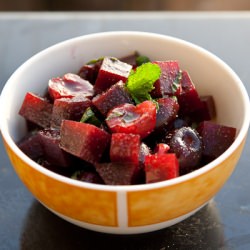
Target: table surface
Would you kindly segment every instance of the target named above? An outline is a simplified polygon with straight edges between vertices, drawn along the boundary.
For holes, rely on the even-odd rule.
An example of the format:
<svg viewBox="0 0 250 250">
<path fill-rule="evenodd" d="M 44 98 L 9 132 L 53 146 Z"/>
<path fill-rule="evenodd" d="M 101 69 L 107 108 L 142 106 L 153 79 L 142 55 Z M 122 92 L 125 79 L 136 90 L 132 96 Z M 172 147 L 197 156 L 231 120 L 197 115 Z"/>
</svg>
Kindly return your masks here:
<svg viewBox="0 0 250 250">
<path fill-rule="evenodd" d="M 192 217 L 172 227 L 148 234 L 123 236 L 98 233 L 83 229 L 62 220 L 50 212 L 37 202 L 17 177 L 7 157 L 0 139 L 0 249 L 122 249 L 150 250 L 181 249 L 250 249 L 250 157 L 250 137 L 248 136 L 245 148 L 234 173 L 226 184 L 211 202 Z M 145 31 L 169 35 L 184 39 L 199 45 L 216 54 L 232 67 L 242 80 L 249 94 L 250 92 L 250 12 L 228 12 L 224 13 L 216 12 L 179 12 L 174 13 L 166 12 L 115 12 L 39 13 L 2 13 L 0 15 L 0 91 L 10 76 L 26 59 L 45 48 L 63 40 L 81 35 L 98 32 L 120 30 L 132 30 Z"/>
</svg>

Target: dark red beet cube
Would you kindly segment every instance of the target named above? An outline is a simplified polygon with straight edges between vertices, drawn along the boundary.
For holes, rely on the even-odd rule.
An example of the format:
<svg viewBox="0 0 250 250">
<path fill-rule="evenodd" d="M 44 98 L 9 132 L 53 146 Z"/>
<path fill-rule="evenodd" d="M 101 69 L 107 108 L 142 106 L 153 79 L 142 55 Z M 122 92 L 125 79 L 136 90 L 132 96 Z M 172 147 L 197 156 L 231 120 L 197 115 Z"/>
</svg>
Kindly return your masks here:
<svg viewBox="0 0 250 250">
<path fill-rule="evenodd" d="M 43 151 L 40 140 L 40 135 L 39 137 L 38 131 L 33 131 L 24 138 L 18 143 L 18 146 L 22 151 L 24 153 L 29 157 L 34 160 L 38 159 L 39 158 L 43 155 Z"/>
<path fill-rule="evenodd" d="M 215 122 L 209 121 L 205 121 L 201 123 L 197 129 L 201 137 L 203 145 L 203 156 L 207 161 L 211 161 L 219 156 L 228 149 L 233 142 L 234 142 L 236 134 L 236 128 L 226 126 L 214 123 Z"/>
<path fill-rule="evenodd" d="M 123 104 L 111 110 L 107 115 L 106 122 L 110 130 L 115 133 L 139 134 L 143 138 L 147 136 L 154 130 L 156 122 L 156 106 L 153 102 L 149 101 L 144 101 L 136 106 L 129 104 Z"/>
<path fill-rule="evenodd" d="M 19 114 L 29 121 L 30 121 L 41 127 L 45 128 L 50 126 L 50 124 L 52 109 L 53 105 L 47 100 L 32 93 L 28 92 L 25 97 L 20 110 L 19 109 Z"/>
<path fill-rule="evenodd" d="M 67 120 L 63 120 L 61 126 L 61 138 L 60 147 L 64 150 L 88 162 L 92 163 L 99 162 L 106 148 L 110 143 L 110 135 L 103 130 L 95 126 L 90 124 L 73 121 Z"/>
<path fill-rule="evenodd" d="M 180 91 L 179 77 L 180 71 L 179 65 L 178 61 L 154 61 L 156 62 L 152 62 L 156 64 L 161 68 L 161 73 L 160 78 L 156 81 L 154 85 L 154 89 L 151 93 L 152 97 L 157 98 L 158 98 L 162 97 L 166 95 L 170 96 L 174 95 L 178 92 Z"/>
<path fill-rule="evenodd" d="M 68 177 L 70 178 L 72 174 L 72 173 L 74 170 L 70 167 L 63 167 L 55 165 L 54 165 L 49 162 L 44 158 L 39 158 L 37 162 L 38 164 L 47 169 L 53 172 L 63 176 Z"/>
<path fill-rule="evenodd" d="M 102 60 L 97 60 L 97 61 L 91 64 L 87 64 L 82 66 L 82 67 L 79 71 L 79 73 L 78 73 L 80 77 L 88 81 L 92 84 L 94 84 L 96 80 L 98 73 L 102 63 Z"/>
<path fill-rule="evenodd" d="M 156 129 L 161 127 L 165 125 L 167 125 L 175 119 L 178 113 L 179 108 L 179 104 L 177 102 L 174 98 L 160 98 L 159 100 L 158 98 L 159 109 L 157 110 L 156 121 Z"/>
<path fill-rule="evenodd" d="M 112 162 L 128 162 L 133 163 L 138 165 L 139 164 L 140 144 L 140 136 L 138 135 L 133 134 L 117 133 L 113 133 L 111 139 L 110 154 L 110 158 Z"/>
<path fill-rule="evenodd" d="M 52 165 L 54 165 L 62 167 L 67 167 L 70 165 L 71 161 L 71 157 L 68 153 L 61 149 L 59 145 L 60 141 L 60 131 L 58 130 L 48 129 L 44 129 L 39 132 L 41 143 L 41 145 L 43 149 L 45 159 Z"/>
<path fill-rule="evenodd" d="M 85 110 L 91 105 L 91 101 L 85 97 L 80 95 L 72 98 L 64 98 L 56 99 L 54 102 L 52 113 L 51 122 L 51 127 L 54 128 L 60 128 L 62 120 L 69 120 L 80 121 L 81 118 Z"/>
<path fill-rule="evenodd" d="M 50 95 L 52 99 L 65 98 L 71 98 L 75 96 L 80 95 L 87 97 L 92 97 L 94 93 L 93 87 L 91 83 L 89 81 L 85 80 L 78 75 L 70 73 L 67 73 L 69 74 L 65 74 L 61 79 L 61 77 L 53 78 L 49 81 L 48 86 L 48 90 Z"/>
<path fill-rule="evenodd" d="M 96 93 L 98 94 L 106 90 L 114 84 L 120 81 L 126 82 L 132 68 L 132 66 L 126 63 L 122 62 L 115 58 L 109 57 L 105 57 L 100 68 L 94 87 Z"/>
<path fill-rule="evenodd" d="M 99 184 L 104 184 L 103 180 L 102 179 L 97 172 L 82 170 L 80 170 L 73 174 L 72 178 L 75 179 L 85 182 Z"/>
<path fill-rule="evenodd" d="M 204 106 L 193 83 L 187 71 L 183 71 L 182 73 L 181 86 L 181 90 L 179 94 L 177 94 L 178 102 L 180 106 L 180 114 L 185 115 L 183 116 L 188 115 L 196 110 L 200 109 Z"/>
<path fill-rule="evenodd" d="M 92 102 L 95 106 L 102 114 L 102 116 L 103 114 L 105 117 L 109 110 L 119 105 L 126 103 L 133 103 L 131 98 L 129 94 L 125 88 L 124 83 L 121 81 L 119 81 L 119 82 L 110 87 L 106 92 L 102 92 L 102 93 L 93 98 Z"/>
<path fill-rule="evenodd" d="M 131 163 L 118 163 L 113 162 L 109 163 L 101 163 L 95 164 L 95 166 L 96 170 L 103 180 L 105 184 L 110 185 L 126 185 L 137 184 L 138 173 L 139 173 L 138 169 L 138 165 Z"/>
<path fill-rule="evenodd" d="M 121 58 L 119 58 L 119 60 L 128 64 L 132 65 L 133 69 L 134 68 L 137 66 L 136 59 L 136 58 L 140 55 L 136 52 L 132 54 Z"/>
<path fill-rule="evenodd" d="M 212 96 L 200 96 L 201 104 L 196 110 L 189 114 L 193 121 L 200 122 L 206 120 L 210 120 L 216 116 L 214 100 Z"/>
<path fill-rule="evenodd" d="M 159 154 L 149 155 L 145 157 L 145 165 L 146 179 L 146 183 L 152 183 L 171 179 L 179 176 L 179 166 L 177 158 L 176 158 L 175 154 L 167 153 L 169 154 Z"/>
<path fill-rule="evenodd" d="M 216 112 L 215 103 L 213 97 L 214 96 L 209 95 L 207 96 L 200 96 L 200 98 L 202 102 L 205 106 L 207 109 L 208 117 L 209 115 L 210 119 L 214 118 L 216 116 Z"/>
</svg>

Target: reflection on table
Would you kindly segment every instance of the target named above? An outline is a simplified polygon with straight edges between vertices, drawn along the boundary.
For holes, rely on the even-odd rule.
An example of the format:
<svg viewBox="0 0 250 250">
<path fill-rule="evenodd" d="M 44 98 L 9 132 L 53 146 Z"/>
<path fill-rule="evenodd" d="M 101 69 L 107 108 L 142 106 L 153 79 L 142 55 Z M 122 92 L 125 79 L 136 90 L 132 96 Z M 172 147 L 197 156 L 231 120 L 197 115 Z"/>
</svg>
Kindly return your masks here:
<svg viewBox="0 0 250 250">
<path fill-rule="evenodd" d="M 58 217 L 45 208 L 35 200 L 28 211 L 22 231 L 20 246 L 21 249 L 66 249 L 82 249 L 86 250 L 93 249 L 107 249 L 111 250 L 134 249 L 138 250 L 143 249 L 153 250 L 177 249 L 205 249 L 209 246 L 213 249 L 217 249 L 225 245 L 224 239 L 223 226 L 221 223 L 219 215 L 216 207 L 216 203 L 212 200 L 207 205 L 194 215 L 188 219 L 180 223 L 169 228 L 146 234 L 132 235 L 112 235 L 94 232 L 78 227 L 67 222 Z"/>
</svg>

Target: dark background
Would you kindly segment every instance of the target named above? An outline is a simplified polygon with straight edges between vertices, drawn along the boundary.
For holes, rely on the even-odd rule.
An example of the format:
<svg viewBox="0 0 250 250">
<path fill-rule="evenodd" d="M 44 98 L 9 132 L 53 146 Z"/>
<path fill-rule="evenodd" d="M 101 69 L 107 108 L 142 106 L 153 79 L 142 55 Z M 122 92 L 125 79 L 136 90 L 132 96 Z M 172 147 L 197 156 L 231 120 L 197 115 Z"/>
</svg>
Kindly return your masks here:
<svg viewBox="0 0 250 250">
<path fill-rule="evenodd" d="M 213 11 L 220 10 L 218 11 L 231 10 L 250 10 L 250 1 L 248 0 L 202 0 L 24 0 L 18 1 L 0 0 L 0 11 L 107 11 L 111 10 L 122 11 L 148 11 L 152 10 L 159 11 L 205 11 Z"/>
</svg>

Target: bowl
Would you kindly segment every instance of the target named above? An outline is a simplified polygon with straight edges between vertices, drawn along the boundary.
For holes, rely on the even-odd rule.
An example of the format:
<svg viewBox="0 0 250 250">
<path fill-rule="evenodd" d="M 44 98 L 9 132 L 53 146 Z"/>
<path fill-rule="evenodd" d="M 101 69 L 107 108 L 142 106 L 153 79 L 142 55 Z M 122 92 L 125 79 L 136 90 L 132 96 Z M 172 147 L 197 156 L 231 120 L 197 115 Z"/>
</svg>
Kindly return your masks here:
<svg viewBox="0 0 250 250">
<path fill-rule="evenodd" d="M 229 66 L 213 54 L 191 43 L 175 38 L 158 34 L 139 32 L 106 32 L 78 37 L 57 44 L 35 55 L 18 68 L 7 82 L 1 94 L 0 106 L 1 120 L 1 131 L 4 144 L 11 162 L 18 176 L 38 201 L 60 217 L 76 225 L 95 231 L 118 234 L 131 234 L 148 232 L 164 228 L 177 223 L 192 215 L 211 200 L 227 181 L 236 166 L 244 146 L 250 121 L 249 104 L 249 98 L 242 82 Z M 195 171 L 177 178 L 156 183 L 130 186 L 115 186 L 85 183 L 62 176 L 44 168 L 29 158 L 15 145 L 27 132 L 25 120 L 17 114 L 27 91 L 43 94 L 49 79 L 70 72 L 75 72 L 85 63 L 92 59 L 107 55 L 118 57 L 125 56 L 135 51 L 148 56 L 153 60 L 178 60 L 181 68 L 187 70 L 201 95 L 210 95 L 214 97 L 217 115 L 216 122 L 237 128 L 236 140 L 225 152 L 212 162 Z"/>
</svg>

